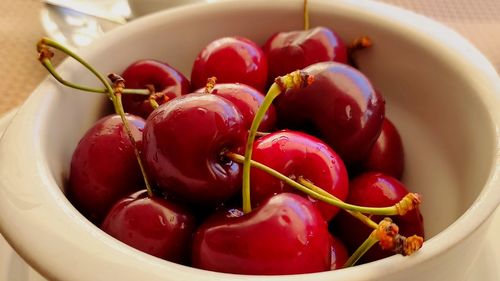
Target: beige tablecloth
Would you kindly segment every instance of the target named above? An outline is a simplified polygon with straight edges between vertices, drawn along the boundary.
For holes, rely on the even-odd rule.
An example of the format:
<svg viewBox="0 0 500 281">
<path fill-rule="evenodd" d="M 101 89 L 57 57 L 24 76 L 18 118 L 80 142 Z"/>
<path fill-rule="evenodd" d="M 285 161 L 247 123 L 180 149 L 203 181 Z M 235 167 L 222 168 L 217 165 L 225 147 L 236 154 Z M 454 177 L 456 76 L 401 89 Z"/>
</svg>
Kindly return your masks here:
<svg viewBox="0 0 500 281">
<path fill-rule="evenodd" d="M 0 115 L 21 104 L 31 92 L 48 73 L 39 65 L 36 59 L 35 43 L 44 33 L 40 21 L 40 14 L 43 4 L 36 0 L 0 0 L 0 59 Z M 500 69 L 500 0 L 380 0 L 386 2 L 412 10 L 438 20 L 461 33 L 478 47 L 492 62 L 499 71 Z"/>
</svg>

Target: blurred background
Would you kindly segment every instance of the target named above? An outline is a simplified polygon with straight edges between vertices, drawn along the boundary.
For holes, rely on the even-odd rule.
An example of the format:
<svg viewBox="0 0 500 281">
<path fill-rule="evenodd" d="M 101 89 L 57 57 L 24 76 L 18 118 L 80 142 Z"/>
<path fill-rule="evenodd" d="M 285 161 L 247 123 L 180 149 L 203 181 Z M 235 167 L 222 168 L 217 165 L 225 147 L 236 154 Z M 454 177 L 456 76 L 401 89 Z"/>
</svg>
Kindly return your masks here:
<svg viewBox="0 0 500 281">
<path fill-rule="evenodd" d="M 202 0 L 129 0 L 136 15 L 132 15 L 128 0 L 0 0 L 0 116 L 14 109 L 22 103 L 42 80 L 47 76 L 47 72 L 38 64 L 35 45 L 41 36 L 49 36 L 66 44 L 76 48 L 90 43 L 104 33 L 140 15 L 169 6 L 179 5 Z M 427 16 L 441 22 L 457 31 L 467 38 L 489 58 L 498 71 L 500 71 L 500 0 L 378 0 L 405 8 Z M 64 58 L 56 57 L 56 64 Z M 152 6 L 144 5 L 147 1 Z M 204 0 L 213 2 L 218 0 Z M 142 6 L 137 6 L 138 1 Z M 87 15 L 89 12 L 93 17 Z"/>
</svg>

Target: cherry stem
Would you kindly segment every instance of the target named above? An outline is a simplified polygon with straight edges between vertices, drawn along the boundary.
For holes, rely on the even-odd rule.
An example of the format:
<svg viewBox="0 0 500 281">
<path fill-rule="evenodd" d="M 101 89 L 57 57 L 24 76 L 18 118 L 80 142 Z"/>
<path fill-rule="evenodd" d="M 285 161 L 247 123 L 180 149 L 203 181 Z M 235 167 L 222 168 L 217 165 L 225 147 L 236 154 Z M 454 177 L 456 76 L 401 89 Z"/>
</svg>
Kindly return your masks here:
<svg viewBox="0 0 500 281">
<path fill-rule="evenodd" d="M 243 183 L 242 188 L 243 206 L 242 208 L 244 213 L 248 213 L 251 211 L 250 190 L 250 162 L 252 154 L 254 140 L 255 140 L 258 128 L 265 115 L 265 114 L 275 98 L 283 92 L 289 89 L 296 89 L 304 87 L 312 83 L 312 77 L 301 71 L 296 71 L 283 76 L 277 77 L 267 93 L 252 122 L 247 140 L 243 164 Z"/>
<path fill-rule="evenodd" d="M 316 192 L 321 195 L 331 198 L 331 199 L 341 201 L 341 200 L 334 196 L 334 195 L 327 192 L 323 189 L 315 185 L 310 181 L 299 175 L 298 182 L 313 191 Z M 345 211 L 362 222 L 369 227 L 375 229 L 378 227 L 378 224 L 376 223 L 367 216 L 359 212 L 344 209 L 344 212 Z"/>
<path fill-rule="evenodd" d="M 157 93 L 155 88 L 154 85 L 150 84 L 147 84 L 146 87 L 149 91 L 151 93 L 149 96 L 148 100 L 150 105 L 153 110 L 156 110 L 159 106 L 157 99 L 161 97 L 163 98 L 165 102 L 169 99 L 163 92 Z"/>
<path fill-rule="evenodd" d="M 348 47 L 348 52 L 352 54 L 354 52 L 371 47 L 373 44 L 372 40 L 367 36 L 365 35 L 366 36 L 361 36 L 354 39 Z"/>
<path fill-rule="evenodd" d="M 267 132 L 256 132 L 256 137 L 262 137 L 267 135 L 271 133 Z"/>
<path fill-rule="evenodd" d="M 129 139 L 132 144 L 134 151 L 135 156 L 137 160 L 145 185 L 148 195 L 150 198 L 154 196 L 144 165 L 141 158 L 140 153 L 134 138 L 131 131 L 128 120 L 125 117 L 125 112 L 123 108 L 122 97 L 121 91 L 123 90 L 124 84 L 124 79 L 116 74 L 109 74 L 108 76 L 115 86 L 115 89 L 112 90 L 115 97 L 115 101 L 113 101 L 114 108 L 116 113 L 120 116 L 125 128 L 127 134 Z"/>
<path fill-rule="evenodd" d="M 300 183 L 292 179 L 269 167 L 254 160 L 250 160 L 248 165 L 265 172 L 306 194 L 313 198 L 346 210 L 375 215 L 383 215 L 387 216 L 394 215 L 400 215 L 399 210 L 396 206 L 398 204 L 388 207 L 369 207 L 354 205 L 346 203 L 330 194 L 330 196 L 326 196 L 321 194 L 316 191 L 312 190 Z M 236 162 L 244 165 L 247 158 L 236 153 L 231 152 L 227 152 L 226 156 L 230 159 Z M 361 219 L 366 223 L 373 228 L 373 224 L 367 220 Z M 320 189 L 318 186 L 316 189 Z"/>
<path fill-rule="evenodd" d="M 368 237 L 356 250 L 349 258 L 344 265 L 344 268 L 350 267 L 355 265 L 364 254 L 379 241 L 374 235 L 375 229 Z"/>
<path fill-rule="evenodd" d="M 303 10 L 304 26 L 304 30 L 308 30 L 310 27 L 309 13 L 308 8 L 308 1 L 306 0 L 304 0 L 303 5 Z"/>
<path fill-rule="evenodd" d="M 378 241 L 382 250 L 390 251 L 405 256 L 411 255 L 420 249 L 423 244 L 423 238 L 419 236 L 414 235 L 408 238 L 399 234 L 399 227 L 393 223 L 391 219 L 387 217 L 380 221 L 376 229 L 372 231 L 368 238 L 358 248 L 348 260 L 344 266 L 347 267 L 352 266 Z"/>
<path fill-rule="evenodd" d="M 400 201 L 392 206 L 379 208 L 377 209 L 385 209 L 389 208 L 392 210 L 388 213 L 382 215 L 399 215 L 401 216 L 412 210 L 417 208 L 421 203 L 421 198 L 419 194 L 415 193 L 409 193 L 400 200 Z M 306 179 L 299 175 L 298 182 L 306 187 L 320 194 L 330 198 L 338 200 L 342 202 L 341 200 L 337 198 L 333 195 L 327 192 L 310 181 Z M 377 225 L 369 218 L 359 212 L 348 210 L 350 209 L 343 209 L 355 217 L 359 219 L 364 223 L 372 228 L 377 228 Z M 362 211 L 364 213 L 368 213 L 373 214 L 375 213 L 366 212 Z M 393 212 L 396 214 L 389 214 Z"/>
<path fill-rule="evenodd" d="M 154 99 L 149 99 L 150 104 L 151 106 L 154 110 L 158 108 L 159 106 L 158 102 Z"/>
<path fill-rule="evenodd" d="M 91 66 L 73 52 L 67 48 L 56 42 L 48 38 L 42 38 L 37 45 L 37 47 L 39 54 L 39 60 L 41 63 L 56 80 L 62 84 L 68 87 L 75 89 L 92 93 L 107 94 L 109 95 L 107 88 L 102 88 L 100 89 L 87 87 L 68 81 L 61 77 L 57 71 L 54 67 L 51 61 L 53 54 L 47 47 L 49 46 L 59 50 L 67 54 L 76 60 L 83 65 L 88 69 L 95 75 L 96 73 L 93 71 Z M 150 91 L 147 89 L 123 89 L 122 94 L 150 95 Z"/>
<path fill-rule="evenodd" d="M 217 82 L 217 78 L 214 76 L 212 77 L 207 78 L 207 82 L 204 89 L 204 93 L 209 94 L 211 93 Z"/>
<path fill-rule="evenodd" d="M 82 58 L 67 48 L 55 41 L 48 38 L 42 38 L 37 45 L 37 49 L 40 54 L 40 60 L 44 66 L 49 65 L 53 69 L 51 64 L 46 64 L 54 54 L 47 47 L 52 47 L 59 50 L 68 55 L 77 61 L 92 73 L 103 84 L 105 88 L 104 92 L 112 102 L 116 114 L 120 116 L 126 132 L 133 146 L 135 155 L 139 164 L 149 196 L 153 196 L 153 193 L 145 172 L 140 155 L 135 140 L 132 135 L 128 120 L 126 119 L 121 100 L 121 95 L 124 91 L 123 79 L 116 75 L 109 75 L 115 85 L 117 91 L 113 88 L 104 76 L 102 75 Z M 60 79 L 55 78 L 60 82 L 67 85 L 59 80 Z"/>
<path fill-rule="evenodd" d="M 351 43 L 347 48 L 348 56 L 348 60 L 350 64 L 357 68 L 359 68 L 357 62 L 354 58 L 354 55 L 357 51 L 369 48 L 373 45 L 372 40 L 367 36 L 362 36 L 353 40 Z"/>
</svg>

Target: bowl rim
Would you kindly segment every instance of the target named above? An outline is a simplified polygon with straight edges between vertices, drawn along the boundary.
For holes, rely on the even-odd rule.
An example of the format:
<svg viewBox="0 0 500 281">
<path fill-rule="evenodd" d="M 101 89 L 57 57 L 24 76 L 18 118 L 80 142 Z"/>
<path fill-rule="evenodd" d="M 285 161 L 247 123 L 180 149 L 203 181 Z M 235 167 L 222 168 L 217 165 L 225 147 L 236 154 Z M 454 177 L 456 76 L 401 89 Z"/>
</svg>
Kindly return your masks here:
<svg viewBox="0 0 500 281">
<path fill-rule="evenodd" d="M 70 205 L 50 175 L 46 161 L 35 157 L 43 154 L 41 146 L 33 141 L 41 132 L 43 116 L 47 116 L 52 101 L 59 86 L 49 79 L 45 79 L 20 109 L 5 133 L 0 146 L 0 230 L 6 239 L 25 260 L 46 277 L 62 280 L 77 270 L 67 260 L 67 267 L 55 266 L 65 262 L 46 258 L 54 243 L 60 243 L 57 248 L 58 253 L 71 253 L 81 249 L 74 237 L 89 243 L 87 253 L 103 248 L 114 253 L 121 253 L 127 259 L 119 262 L 111 260 L 111 255 L 83 255 L 79 257 L 81 263 L 104 269 L 107 264 L 129 265 L 131 271 L 141 272 L 142 279 L 153 280 L 167 280 L 170 275 L 173 279 L 222 280 L 286 280 L 302 280 L 305 275 L 269 276 L 248 276 L 209 272 L 164 261 L 150 256 L 125 245 L 107 235 L 91 224 Z M 494 109 L 500 100 L 500 80 L 496 71 L 489 61 L 470 43 L 456 32 L 430 19 L 407 10 L 371 0 L 362 1 L 348 0 L 335 1 L 321 0 L 310 0 L 310 6 L 337 8 L 352 15 L 370 17 L 389 27 L 397 22 L 401 32 L 410 32 L 417 38 L 426 40 L 445 60 L 467 66 L 481 75 L 486 83 L 480 97 L 488 110 L 496 131 L 495 153 L 489 177 L 482 191 L 468 210 L 451 225 L 426 242 L 426 246 L 411 260 L 396 256 L 364 265 L 337 271 L 308 274 L 311 279 L 319 280 L 326 276 L 362 280 L 362 268 L 376 280 L 392 272 L 411 268 L 438 255 L 455 246 L 480 227 L 496 209 L 500 201 L 500 192 L 494 190 L 500 183 L 500 149 L 499 138 L 500 111 Z M 275 7 L 282 7 L 286 0 L 273 1 L 259 0 L 250 1 L 226 0 L 221 2 L 193 4 L 164 11 L 144 17 L 103 35 L 106 40 L 99 40 L 81 51 L 82 57 L 94 56 L 130 30 L 146 29 L 160 22 L 169 22 L 181 17 L 224 10 Z M 41 220 L 48 216 L 61 220 L 59 224 L 69 223 L 75 227 L 63 231 L 47 228 Z M 35 245 L 33 235 L 18 235 L 25 225 L 37 226 L 37 235 L 49 241 Z M 20 139 L 32 140 L 34 145 L 20 153 L 14 149 Z M 46 197 L 32 195 L 26 185 L 30 184 L 34 179 L 39 183 L 35 189 L 46 193 Z M 59 68 L 60 72 L 71 71 L 75 63 L 66 59 Z M 17 177 L 20 167 L 29 174 L 29 178 L 21 179 Z M 17 208 L 25 215 L 12 217 L 10 208 Z M 84 280 L 88 277 L 83 274 L 71 280 Z M 51 198 L 55 204 L 47 204 L 42 198 Z M 37 210 L 41 215 L 34 215 L 32 210 Z M 376 271 L 383 266 L 384 272 Z M 134 278 L 134 274 L 130 274 L 129 278 Z M 21 160 L 33 159 L 27 162 Z M 471 77 L 471 84 L 475 78 Z"/>
</svg>

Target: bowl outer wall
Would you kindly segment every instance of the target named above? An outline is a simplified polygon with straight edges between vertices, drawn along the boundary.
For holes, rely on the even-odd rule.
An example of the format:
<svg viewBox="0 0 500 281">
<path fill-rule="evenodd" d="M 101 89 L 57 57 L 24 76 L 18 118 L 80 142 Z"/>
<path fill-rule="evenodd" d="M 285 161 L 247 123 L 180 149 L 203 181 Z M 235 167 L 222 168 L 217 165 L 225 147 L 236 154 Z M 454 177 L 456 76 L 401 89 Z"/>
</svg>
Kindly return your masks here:
<svg viewBox="0 0 500 281">
<path fill-rule="evenodd" d="M 61 98 L 61 86 L 49 78 L 38 87 L 22 107 L 5 133 L 0 146 L 0 227 L 2 233 L 17 252 L 31 265 L 49 279 L 64 280 L 229 280 L 304 280 L 306 276 L 285 276 L 267 277 L 231 275 L 203 271 L 163 261 L 134 250 L 109 237 L 82 217 L 67 201 L 49 169 L 50 159 L 44 159 L 46 143 L 37 140 L 51 140 L 45 130 L 52 125 L 43 123 L 53 112 L 56 101 Z M 468 267 L 479 248 L 477 244 L 486 231 L 488 219 L 500 201 L 498 164 L 499 158 L 498 138 L 500 81 L 493 67 L 473 46 L 453 31 L 421 16 L 387 5 L 370 1 L 325 1 L 310 1 L 312 12 L 316 9 L 332 9 L 332 15 L 364 17 L 388 28 L 395 28 L 423 39 L 444 59 L 460 67 L 467 67 L 466 71 L 472 74 L 470 83 L 476 84 L 481 93 L 481 98 L 487 106 L 497 134 L 494 161 L 489 179 L 484 189 L 468 211 L 448 228 L 428 241 L 423 249 L 414 257 L 407 259 L 399 256 L 345 270 L 307 275 L 307 280 L 439 280 L 461 280 L 464 273 L 455 269 Z M 201 18 L 212 13 L 223 15 L 247 9 L 261 12 L 272 8 L 301 10 L 301 0 L 291 6 L 290 1 L 232 1 L 178 8 L 146 17 L 109 33 L 102 39 L 80 53 L 91 61 L 99 60 L 99 54 L 110 50 L 111 46 L 129 33 L 151 30 L 161 25 L 180 20 L 184 17 Z M 58 68 L 61 73 L 77 73 L 78 66 L 74 62 L 67 60 Z M 90 122 L 99 114 L 97 110 L 84 117 Z M 86 105 L 96 105 L 101 101 L 92 98 Z"/>
</svg>

